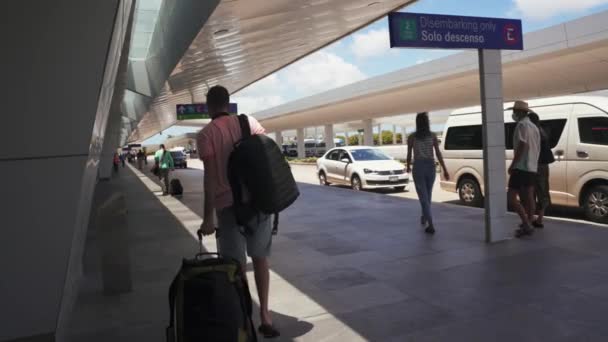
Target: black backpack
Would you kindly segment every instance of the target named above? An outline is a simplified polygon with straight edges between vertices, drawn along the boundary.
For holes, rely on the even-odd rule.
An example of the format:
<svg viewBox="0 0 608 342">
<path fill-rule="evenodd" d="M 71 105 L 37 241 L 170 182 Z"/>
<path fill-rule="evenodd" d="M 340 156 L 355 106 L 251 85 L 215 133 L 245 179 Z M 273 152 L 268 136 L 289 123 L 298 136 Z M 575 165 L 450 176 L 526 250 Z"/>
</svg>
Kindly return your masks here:
<svg viewBox="0 0 608 342">
<path fill-rule="evenodd" d="M 236 145 L 229 158 L 228 167 L 228 177 L 232 190 L 237 223 L 245 228 L 245 232 L 252 232 L 248 225 L 254 217 L 260 213 L 275 215 L 273 232 L 276 234 L 278 227 L 278 214 L 295 202 L 299 195 L 299 191 L 291 170 L 279 146 L 271 139 L 264 135 L 252 135 L 247 115 L 239 115 L 238 117 L 242 133 L 242 138 Z"/>
<path fill-rule="evenodd" d="M 183 193 L 183 188 L 179 179 L 175 178 L 170 181 L 170 194 L 173 195 L 182 195 Z"/>
<path fill-rule="evenodd" d="M 171 284 L 169 291 L 170 319 L 166 332 L 167 342 L 193 342 L 203 341 L 226 342 L 257 342 L 257 335 L 251 318 L 252 312 L 252 299 L 238 260 L 226 259 L 215 253 L 202 253 L 202 246 L 201 251 L 194 259 L 183 259 L 181 268 Z"/>
</svg>

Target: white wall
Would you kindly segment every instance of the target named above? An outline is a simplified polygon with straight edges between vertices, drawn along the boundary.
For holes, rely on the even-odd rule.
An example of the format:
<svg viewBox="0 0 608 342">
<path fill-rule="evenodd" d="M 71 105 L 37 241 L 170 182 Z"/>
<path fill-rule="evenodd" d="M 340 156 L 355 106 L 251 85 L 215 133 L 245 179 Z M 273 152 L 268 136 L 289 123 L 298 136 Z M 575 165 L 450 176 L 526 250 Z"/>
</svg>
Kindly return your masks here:
<svg viewBox="0 0 608 342">
<path fill-rule="evenodd" d="M 23 0 L 2 3 L 0 13 L 0 38 L 4 49 L 0 57 L 0 78 L 3 84 L 0 135 L 0 177 L 3 181 L 0 250 L 0 269 L 2 273 L 0 290 L 0 341 L 39 335 L 54 339 L 57 327 L 65 318 L 61 313 L 67 309 L 76 292 L 76 283 L 90 208 L 114 85 L 117 65 L 126 27 L 124 19 L 130 15 L 131 0 L 112 0 L 96 1 L 66 0 L 44 1 Z"/>
</svg>

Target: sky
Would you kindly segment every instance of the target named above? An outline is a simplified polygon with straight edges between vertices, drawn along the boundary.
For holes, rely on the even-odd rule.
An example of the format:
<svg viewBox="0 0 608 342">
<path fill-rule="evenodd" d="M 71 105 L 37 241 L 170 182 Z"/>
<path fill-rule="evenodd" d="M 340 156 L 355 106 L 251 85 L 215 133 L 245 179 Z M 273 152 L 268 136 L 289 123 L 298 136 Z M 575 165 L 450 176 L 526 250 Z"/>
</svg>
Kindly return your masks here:
<svg viewBox="0 0 608 342">
<path fill-rule="evenodd" d="M 320 50 L 234 94 L 231 98 L 232 102 L 237 102 L 241 113 L 253 113 L 348 84 L 460 52 L 456 50 L 389 49 L 388 20 L 384 18 L 325 48 Z M 534 31 L 608 9 L 608 0 L 420 0 L 413 5 L 406 7 L 403 11 L 411 12 L 507 18 L 521 18 L 524 33 Z M 165 134 L 179 135 L 197 130 L 193 128 L 175 127 L 164 131 Z M 149 140 L 154 143 L 161 143 L 167 137 L 157 136 Z"/>
</svg>

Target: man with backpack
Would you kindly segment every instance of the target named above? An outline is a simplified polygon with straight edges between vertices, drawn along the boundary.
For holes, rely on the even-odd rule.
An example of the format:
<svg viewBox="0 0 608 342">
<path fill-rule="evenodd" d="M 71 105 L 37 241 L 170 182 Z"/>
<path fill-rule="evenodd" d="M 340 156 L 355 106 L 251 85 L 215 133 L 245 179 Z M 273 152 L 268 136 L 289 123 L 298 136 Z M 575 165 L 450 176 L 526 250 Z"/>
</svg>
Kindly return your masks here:
<svg viewBox="0 0 608 342">
<path fill-rule="evenodd" d="M 202 235 L 210 235 L 215 232 L 214 219 L 214 211 L 217 215 L 218 221 L 217 235 L 219 251 L 222 256 L 237 260 L 242 266 L 244 273 L 246 262 L 246 252 L 252 259 L 256 284 L 259 296 L 261 324 L 258 330 L 264 337 L 269 338 L 278 337 L 281 333 L 274 327 L 268 306 L 269 292 L 269 258 L 271 250 L 273 228 L 271 224 L 270 215 L 258 211 L 248 222 L 245 227 L 237 222 L 237 212 L 240 208 L 237 204 L 248 197 L 246 188 L 242 197 L 235 199 L 229 176 L 229 162 L 237 144 L 244 138 L 241 119 L 247 118 L 250 135 L 265 135 L 265 129 L 252 117 L 240 117 L 228 114 L 229 96 L 227 89 L 221 86 L 213 86 L 207 94 L 207 105 L 212 121 L 197 135 L 197 143 L 200 158 L 204 164 L 204 218 L 201 228 Z"/>
</svg>

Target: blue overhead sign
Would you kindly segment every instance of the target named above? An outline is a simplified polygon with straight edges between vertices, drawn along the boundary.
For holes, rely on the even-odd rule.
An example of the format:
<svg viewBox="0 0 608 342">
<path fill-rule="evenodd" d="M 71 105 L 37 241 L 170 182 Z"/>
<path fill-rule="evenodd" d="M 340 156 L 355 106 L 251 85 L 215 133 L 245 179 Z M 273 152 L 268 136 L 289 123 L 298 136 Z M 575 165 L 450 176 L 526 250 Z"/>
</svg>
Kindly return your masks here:
<svg viewBox="0 0 608 342">
<path fill-rule="evenodd" d="M 470 49 L 490 49 L 523 50 L 523 37 L 521 20 L 474 17 L 394 12 L 388 15 L 391 47 L 414 48 Z"/>
</svg>

